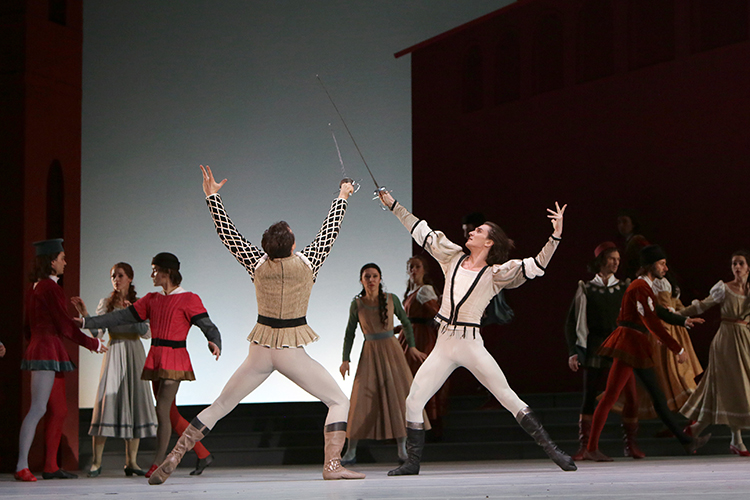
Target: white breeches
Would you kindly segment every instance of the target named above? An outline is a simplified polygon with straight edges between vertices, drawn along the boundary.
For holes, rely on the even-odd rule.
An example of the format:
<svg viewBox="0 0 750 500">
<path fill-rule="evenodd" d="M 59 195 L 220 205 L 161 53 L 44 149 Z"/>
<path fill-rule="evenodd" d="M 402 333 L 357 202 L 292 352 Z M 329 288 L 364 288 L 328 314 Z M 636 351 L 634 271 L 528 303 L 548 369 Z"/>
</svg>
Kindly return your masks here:
<svg viewBox="0 0 750 500">
<path fill-rule="evenodd" d="M 527 406 L 509 386 L 503 373 L 496 361 L 485 348 L 481 336 L 477 333 L 475 339 L 471 333 L 467 333 L 466 338 L 461 338 L 462 331 L 454 333 L 449 329 L 439 335 L 435 346 L 415 375 L 406 403 L 406 419 L 410 422 L 423 423 L 423 410 L 427 402 L 439 389 L 454 370 L 461 366 L 467 368 L 497 399 L 506 409 L 516 416 L 520 410 Z"/>
<path fill-rule="evenodd" d="M 325 423 L 346 422 L 349 409 L 349 401 L 329 372 L 319 363 L 311 358 L 302 347 L 278 349 L 263 347 L 251 342 L 247 357 L 231 377 L 214 403 L 199 414 L 197 418 L 210 429 L 222 418 L 230 412 L 240 401 L 254 390 L 276 370 L 310 394 L 322 401 L 329 409 Z"/>
</svg>

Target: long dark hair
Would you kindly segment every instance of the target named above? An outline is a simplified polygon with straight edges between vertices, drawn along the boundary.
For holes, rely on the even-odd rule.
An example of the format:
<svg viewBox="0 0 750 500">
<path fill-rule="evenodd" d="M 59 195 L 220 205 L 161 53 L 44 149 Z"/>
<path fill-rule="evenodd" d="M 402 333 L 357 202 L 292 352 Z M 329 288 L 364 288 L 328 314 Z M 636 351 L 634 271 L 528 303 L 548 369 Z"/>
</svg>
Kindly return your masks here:
<svg viewBox="0 0 750 500">
<path fill-rule="evenodd" d="M 416 260 L 420 261 L 424 269 L 423 282 L 426 285 L 434 285 L 433 281 L 429 273 L 429 266 L 427 256 L 420 254 L 410 257 L 407 261 L 407 273 L 409 272 L 409 268 L 412 262 Z M 406 289 L 403 299 L 405 301 L 409 294 L 410 290 L 410 285 L 411 283 L 410 278 L 407 278 Z"/>
<path fill-rule="evenodd" d="M 51 263 L 57 259 L 61 252 L 51 254 L 39 255 L 35 256 L 34 265 L 29 275 L 29 281 L 33 283 L 50 277 L 53 273 Z"/>
<path fill-rule="evenodd" d="M 131 304 L 137 300 L 137 297 L 135 287 L 132 282 L 134 278 L 134 272 L 132 268 L 128 263 L 122 262 L 117 262 L 111 269 L 110 275 L 120 268 L 131 281 L 125 300 L 129 301 Z M 120 295 L 117 290 L 113 290 L 106 302 L 106 312 L 112 312 L 118 305 L 122 306 Z"/>
<path fill-rule="evenodd" d="M 378 299 L 379 310 L 381 322 L 384 327 L 388 325 L 387 297 L 383 290 L 382 277 L 382 272 L 379 266 L 374 263 L 368 263 L 360 268 L 359 279 L 361 283 L 363 273 L 367 269 L 374 269 L 379 273 L 381 280 L 379 284 Z M 361 298 L 365 296 L 366 292 L 363 284 L 363 288 L 357 296 Z"/>
<path fill-rule="evenodd" d="M 507 261 L 510 252 L 515 246 L 513 240 L 509 238 L 500 226 L 492 222 L 487 221 L 483 223 L 488 226 L 490 229 L 487 236 L 493 241 L 493 245 L 490 248 L 486 261 L 488 265 L 500 264 Z"/>
</svg>

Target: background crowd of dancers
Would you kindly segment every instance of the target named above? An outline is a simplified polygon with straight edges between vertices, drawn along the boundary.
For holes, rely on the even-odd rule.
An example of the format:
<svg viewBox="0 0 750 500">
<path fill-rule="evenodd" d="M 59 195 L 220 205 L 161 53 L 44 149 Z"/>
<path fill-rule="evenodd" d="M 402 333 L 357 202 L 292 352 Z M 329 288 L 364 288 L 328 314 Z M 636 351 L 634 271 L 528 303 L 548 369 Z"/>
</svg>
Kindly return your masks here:
<svg viewBox="0 0 750 500">
<path fill-rule="evenodd" d="M 100 300 L 93 316 L 79 296 L 70 300 L 80 316 L 71 318 L 62 288 L 56 283 L 66 266 L 62 239 L 35 242 L 36 257 L 25 302 L 25 335 L 28 342 L 21 368 L 31 372 L 31 404 L 20 430 L 16 480 L 37 481 L 29 469 L 28 455 L 38 423 L 45 416 L 45 479 L 69 479 L 77 476 L 58 467 L 57 456 L 67 407 L 63 374 L 76 370 L 63 345 L 65 338 L 104 356 L 89 433 L 94 455 L 86 476 L 98 477 L 102 469 L 102 455 L 107 438 L 125 439 L 125 475 L 146 476 L 152 485 L 166 482 L 187 451 L 194 449 L 198 458 L 192 475 L 201 474 L 214 458 L 200 441 L 242 400 L 276 370 L 327 405 L 323 479 L 362 479 L 365 475 L 345 468 L 354 464 L 359 440 L 396 440 L 399 465 L 387 475 L 418 475 L 427 430 L 440 434 L 448 396 L 448 377 L 458 366 L 466 367 L 563 471 L 574 471 L 579 460 L 610 461 L 598 448 L 607 414 L 613 409 L 621 413 L 625 457 L 645 458 L 637 442 L 638 420 L 659 417 L 689 455 L 708 442 L 707 426 L 717 424 L 731 428 L 731 453 L 750 457 L 740 431 L 750 426 L 750 314 L 749 253 L 741 249 L 731 255 L 731 281 L 717 281 L 706 298 L 685 306 L 680 300 L 680 287 L 668 266 L 666 252 L 639 233 L 634 215 L 623 212 L 617 220 L 623 243 L 605 241 L 595 248 L 587 270 L 594 276 L 579 282 L 564 327 L 570 370 L 582 374 L 583 396 L 579 421 L 579 450 L 571 456 L 558 448 L 527 404 L 512 390 L 498 364 L 484 346 L 482 330 L 488 309 L 506 308 L 501 293 L 544 275 L 562 238 L 564 206 L 547 209 L 553 231 L 537 256 L 508 260 L 514 243 L 497 225 L 474 213 L 463 220 L 467 240 L 461 247 L 404 208 L 384 189 L 379 198 L 425 251 L 407 260 L 407 285 L 403 297 L 384 291 L 383 274 L 377 263 L 364 263 L 358 274 L 362 289 L 352 301 L 345 330 L 340 375 L 350 376 L 351 352 L 358 325 L 364 338 L 349 399 L 332 377 L 303 347 L 319 338 L 306 319 L 309 298 L 318 274 L 339 233 L 353 185 L 345 178 L 314 240 L 298 252 L 293 231 L 284 221 L 267 228 L 258 247 L 241 235 L 230 218 L 218 193 L 227 180 L 216 181 L 210 168 L 201 166 L 206 202 L 220 240 L 248 274 L 256 289 L 258 320 L 248 337 L 249 355 L 218 393 L 216 401 L 189 423 L 179 413 L 175 400 L 181 381 L 195 380 L 186 341 L 190 327 L 197 326 L 206 337 L 209 354 L 220 359 L 222 339 L 198 295 L 183 289 L 179 257 L 165 251 L 153 257 L 151 279 L 159 291 L 137 296 L 132 266 L 120 261 L 109 269 L 113 292 Z M 721 308 L 721 319 L 704 372 L 692 347 L 688 329 L 704 320 L 695 317 L 716 305 Z M 140 439 L 156 437 L 156 450 L 149 469 L 141 469 L 137 460 Z M 437 264 L 445 277 L 444 290 L 436 290 L 429 273 Z M 173 450 L 167 453 L 172 430 L 180 436 Z M 691 420 L 686 428 L 677 421 L 676 411 Z M 147 354 L 140 339 L 151 339 Z"/>
</svg>

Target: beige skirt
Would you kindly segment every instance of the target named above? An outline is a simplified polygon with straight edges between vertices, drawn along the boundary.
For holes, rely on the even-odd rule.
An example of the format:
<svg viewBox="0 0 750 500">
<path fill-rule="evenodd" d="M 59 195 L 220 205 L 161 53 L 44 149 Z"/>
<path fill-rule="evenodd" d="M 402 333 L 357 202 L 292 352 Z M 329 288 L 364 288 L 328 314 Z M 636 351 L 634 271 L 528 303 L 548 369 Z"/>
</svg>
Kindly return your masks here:
<svg viewBox="0 0 750 500">
<path fill-rule="evenodd" d="M 406 437 L 406 415 L 405 404 L 413 378 L 402 349 L 395 336 L 378 340 L 365 340 L 353 384 L 347 430 L 347 437 L 357 440 L 364 439 L 382 440 Z M 425 429 L 431 428 L 425 412 Z"/>
<path fill-rule="evenodd" d="M 750 429 L 750 330 L 747 326 L 723 321 L 711 344 L 709 356 L 709 362 L 703 377 L 694 392 L 680 411 L 687 418 L 711 424 L 721 424 L 736 428 Z"/>
</svg>

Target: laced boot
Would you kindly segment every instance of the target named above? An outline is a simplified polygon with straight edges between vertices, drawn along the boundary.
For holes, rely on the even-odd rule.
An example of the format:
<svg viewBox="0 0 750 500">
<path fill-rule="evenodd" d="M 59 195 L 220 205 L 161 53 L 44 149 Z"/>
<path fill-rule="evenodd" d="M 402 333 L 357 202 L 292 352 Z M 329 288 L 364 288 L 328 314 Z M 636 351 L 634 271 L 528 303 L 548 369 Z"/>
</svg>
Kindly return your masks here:
<svg viewBox="0 0 750 500">
<path fill-rule="evenodd" d="M 162 484 L 166 481 L 182 459 L 184 455 L 194 447 L 196 443 L 205 437 L 210 430 L 195 417 L 184 432 L 180 437 L 175 446 L 163 462 L 151 475 L 148 482 L 152 485 Z"/>
<path fill-rule="evenodd" d="M 557 447 L 544 429 L 536 416 L 528 406 L 517 413 L 516 419 L 521 426 L 536 442 L 555 463 L 564 471 L 573 471 L 577 470 L 577 466 L 572 458 Z"/>
<path fill-rule="evenodd" d="M 623 418 L 622 423 L 623 434 L 624 452 L 624 457 L 631 457 L 635 459 L 641 459 L 645 457 L 645 453 L 641 451 L 637 443 L 636 438 L 639 426 L 637 419 L 627 419 Z"/>
<path fill-rule="evenodd" d="M 365 479 L 365 474 L 349 470 L 341 465 L 341 454 L 346 438 L 346 422 L 337 422 L 325 426 L 324 437 L 325 444 L 324 447 L 325 459 L 323 471 L 323 478 L 326 480 L 351 479 Z"/>
<path fill-rule="evenodd" d="M 579 442 L 580 444 L 579 449 L 571 458 L 576 461 L 584 460 L 584 453 L 587 447 L 591 430 L 593 415 L 581 414 L 579 417 Z"/>
<path fill-rule="evenodd" d="M 406 442 L 407 460 L 397 468 L 388 472 L 388 476 L 413 475 L 419 474 L 421 458 L 423 452 L 425 441 L 425 432 L 423 423 L 407 422 L 406 430 L 407 434 Z"/>
</svg>

